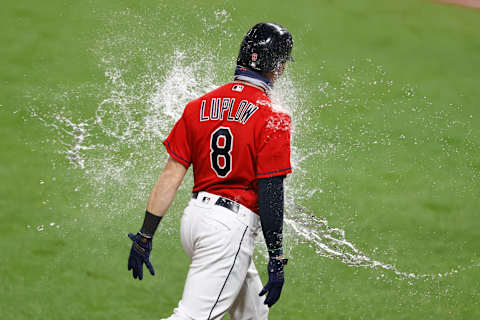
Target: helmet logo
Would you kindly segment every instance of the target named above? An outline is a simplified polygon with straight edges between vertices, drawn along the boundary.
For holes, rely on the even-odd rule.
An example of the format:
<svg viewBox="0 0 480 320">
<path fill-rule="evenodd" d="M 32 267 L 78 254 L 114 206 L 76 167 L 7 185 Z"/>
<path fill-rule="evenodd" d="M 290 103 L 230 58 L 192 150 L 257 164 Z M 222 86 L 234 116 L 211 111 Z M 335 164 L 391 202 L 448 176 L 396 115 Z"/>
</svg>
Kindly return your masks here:
<svg viewBox="0 0 480 320">
<path fill-rule="evenodd" d="M 251 59 L 253 62 L 256 62 L 258 58 L 258 54 L 257 53 L 253 53 Z"/>
</svg>

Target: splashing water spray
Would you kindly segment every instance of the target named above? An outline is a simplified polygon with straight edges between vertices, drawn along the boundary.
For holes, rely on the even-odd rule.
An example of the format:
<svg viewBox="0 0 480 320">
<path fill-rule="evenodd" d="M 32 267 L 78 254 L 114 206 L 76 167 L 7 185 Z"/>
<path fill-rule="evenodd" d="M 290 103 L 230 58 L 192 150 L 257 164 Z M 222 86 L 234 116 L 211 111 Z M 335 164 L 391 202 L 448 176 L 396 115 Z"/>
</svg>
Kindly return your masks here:
<svg viewBox="0 0 480 320">
<path fill-rule="evenodd" d="M 108 33 L 93 52 L 99 57 L 100 67 L 104 69 L 106 82 L 101 91 L 95 87 L 87 86 L 82 90 L 93 95 L 103 97 L 90 118 L 76 118 L 69 110 L 75 102 L 70 100 L 58 102 L 61 106 L 46 113 L 33 106 L 30 115 L 54 130 L 54 136 L 49 138 L 55 140 L 63 147 L 58 151 L 65 156 L 75 170 L 81 170 L 86 178 L 82 183 L 88 185 L 100 200 L 106 193 L 112 193 L 118 199 L 125 199 L 120 203 L 104 203 L 97 201 L 92 206 L 107 208 L 111 211 L 122 212 L 136 207 L 136 203 L 144 202 L 148 194 L 153 172 L 159 172 L 167 156 L 161 144 L 176 120 L 180 117 L 187 102 L 230 80 L 230 73 L 221 79 L 215 79 L 220 64 L 233 66 L 233 61 L 223 61 L 221 57 L 203 54 L 199 58 L 196 50 L 174 49 L 160 57 L 151 53 L 143 53 L 146 60 L 157 61 L 158 65 L 152 65 L 133 77 L 124 62 L 128 55 L 138 55 L 140 50 L 123 50 L 139 46 L 136 39 Z M 300 203 L 323 192 L 320 186 L 313 188 L 304 182 L 308 172 L 302 167 L 302 163 L 336 151 L 335 143 L 319 144 L 312 150 L 296 142 L 297 137 L 309 133 L 301 131 L 313 126 L 301 96 L 305 94 L 287 72 L 276 85 L 271 99 L 278 107 L 291 113 L 294 123 L 292 153 L 294 172 L 287 182 L 286 209 L 285 225 L 287 244 L 306 243 L 320 256 L 339 261 L 349 266 L 376 269 L 394 273 L 398 279 L 432 279 L 453 275 L 470 267 L 459 267 L 437 274 L 422 274 L 402 270 L 393 264 L 381 262 L 369 256 L 348 240 L 344 230 L 331 226 L 325 217 Z M 353 103 L 354 98 L 348 96 L 346 89 L 358 84 L 352 75 L 353 70 L 349 70 L 339 88 L 334 88 L 328 83 L 321 83 L 316 90 L 328 97 L 328 92 L 340 92 L 336 99 L 317 108 L 321 109 L 331 107 L 336 103 Z M 230 21 L 230 14 L 225 10 L 216 10 L 212 18 L 213 24 L 208 24 L 206 19 L 202 19 L 204 26 L 204 33 L 223 30 L 227 39 L 233 36 L 222 27 Z M 378 85 L 376 81 L 382 82 L 387 93 L 392 84 L 382 76 L 379 80 L 373 80 L 367 85 Z M 388 144 L 391 140 L 387 134 L 370 143 Z M 127 11 L 117 14 L 122 18 L 127 17 L 141 22 L 141 17 L 136 17 Z M 188 192 L 193 178 L 187 176 L 182 192 Z M 362 141 L 351 141 L 351 147 L 362 147 Z M 130 34 L 145 35 L 146 30 L 142 29 Z M 414 94 L 412 88 L 405 88 L 407 96 Z M 142 23 L 136 23 L 136 28 L 142 28 Z M 115 190 L 110 189 L 109 185 L 115 185 Z M 35 230 L 44 230 L 43 225 Z M 70 95 L 67 91 L 62 97 Z"/>
</svg>

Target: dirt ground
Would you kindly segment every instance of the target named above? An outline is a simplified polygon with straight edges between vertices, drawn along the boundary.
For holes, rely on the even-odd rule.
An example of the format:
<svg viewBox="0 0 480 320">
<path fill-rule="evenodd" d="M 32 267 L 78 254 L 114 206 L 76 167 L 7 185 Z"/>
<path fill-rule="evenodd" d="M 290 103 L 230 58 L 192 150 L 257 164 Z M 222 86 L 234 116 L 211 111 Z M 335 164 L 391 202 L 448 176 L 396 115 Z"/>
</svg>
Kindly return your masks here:
<svg viewBox="0 0 480 320">
<path fill-rule="evenodd" d="M 480 8 L 480 0 L 438 0 L 438 1 L 446 3 L 449 3 L 462 6 L 474 8 Z"/>
</svg>

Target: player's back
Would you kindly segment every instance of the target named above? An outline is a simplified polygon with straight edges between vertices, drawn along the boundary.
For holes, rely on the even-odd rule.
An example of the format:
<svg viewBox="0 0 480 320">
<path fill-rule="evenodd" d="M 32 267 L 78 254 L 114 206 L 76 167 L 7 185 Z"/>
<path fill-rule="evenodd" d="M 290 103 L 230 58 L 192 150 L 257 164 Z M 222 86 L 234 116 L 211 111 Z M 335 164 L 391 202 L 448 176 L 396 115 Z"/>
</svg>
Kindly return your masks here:
<svg viewBox="0 0 480 320">
<path fill-rule="evenodd" d="M 266 142 L 280 143 L 286 139 L 273 139 L 271 135 L 281 136 L 282 126 L 287 135 L 286 140 L 289 144 L 289 126 L 290 122 L 288 116 L 273 112 L 270 100 L 263 90 L 246 84 L 230 83 L 210 92 L 203 96 L 189 103 L 186 107 L 184 113 L 165 143 L 170 154 L 186 166 L 192 163 L 194 172 L 194 186 L 193 191 L 205 191 L 226 197 L 242 204 L 257 212 L 257 178 L 272 175 L 277 175 L 279 170 L 286 173 L 290 172 L 290 163 L 279 163 L 273 167 L 265 163 L 275 161 L 275 153 L 262 152 Z M 289 160 L 289 147 L 279 145 L 275 148 L 285 147 Z M 184 136 L 181 140 L 175 136 Z M 180 150 L 187 150 L 184 154 Z M 178 146 L 183 141 L 184 145 Z"/>
</svg>

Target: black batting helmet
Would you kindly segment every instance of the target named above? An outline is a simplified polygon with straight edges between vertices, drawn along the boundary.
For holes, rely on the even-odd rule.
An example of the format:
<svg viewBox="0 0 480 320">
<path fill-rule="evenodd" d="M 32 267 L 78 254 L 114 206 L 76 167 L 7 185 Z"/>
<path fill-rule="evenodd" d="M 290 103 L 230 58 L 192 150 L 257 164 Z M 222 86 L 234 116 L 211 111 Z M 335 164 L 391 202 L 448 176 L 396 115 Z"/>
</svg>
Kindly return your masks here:
<svg viewBox="0 0 480 320">
<path fill-rule="evenodd" d="M 251 28 L 244 38 L 241 44 L 239 55 L 237 59 L 237 65 L 249 68 L 262 72 L 271 72 L 280 66 L 280 64 L 288 60 L 292 61 L 291 52 L 293 45 L 293 38 L 289 31 L 280 25 L 275 23 L 262 22 L 257 24 Z"/>
</svg>

